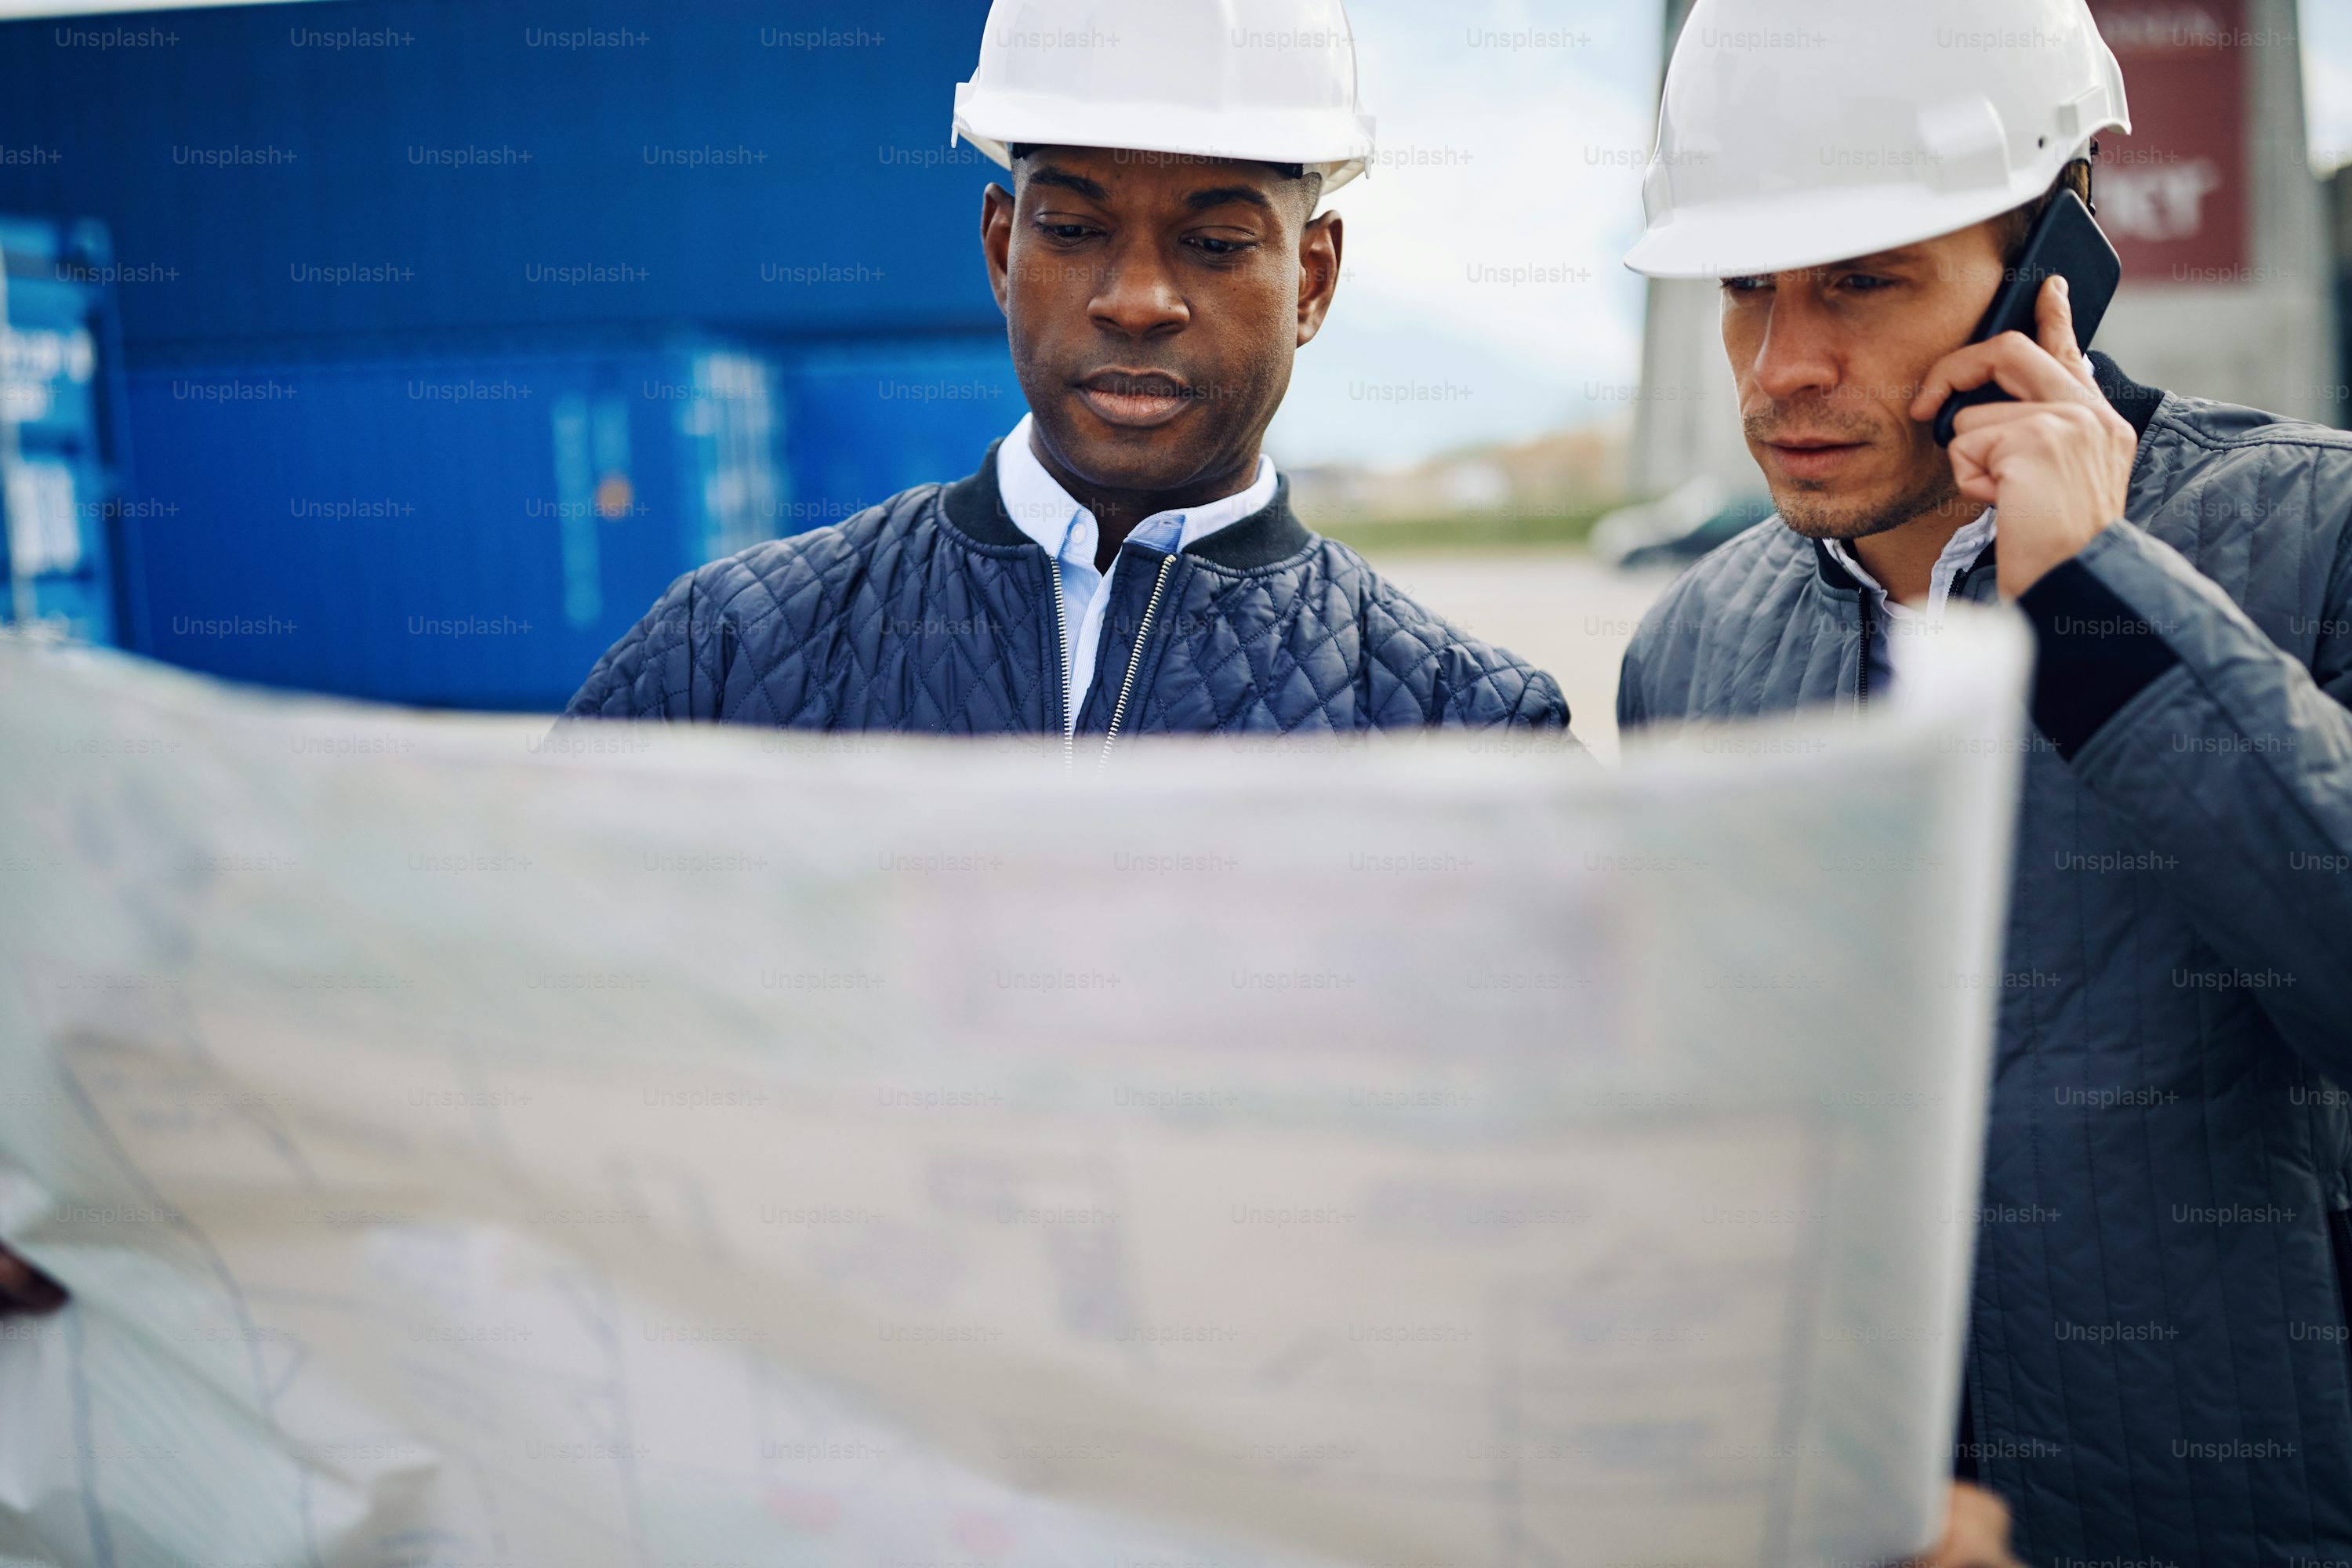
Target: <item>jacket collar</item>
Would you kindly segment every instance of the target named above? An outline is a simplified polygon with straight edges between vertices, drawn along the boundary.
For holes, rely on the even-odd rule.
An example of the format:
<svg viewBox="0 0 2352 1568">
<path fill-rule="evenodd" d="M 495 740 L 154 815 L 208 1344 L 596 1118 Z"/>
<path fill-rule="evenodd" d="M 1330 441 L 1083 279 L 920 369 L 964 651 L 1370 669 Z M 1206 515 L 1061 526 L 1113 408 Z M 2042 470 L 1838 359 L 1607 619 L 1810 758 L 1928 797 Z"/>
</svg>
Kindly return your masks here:
<svg viewBox="0 0 2352 1568">
<path fill-rule="evenodd" d="M 2137 436 L 2143 439 L 2166 395 L 2161 390 L 2139 384 L 2128 378 L 2107 354 L 2094 350 L 2088 355 L 2098 387 L 2110 404 L 2133 426 Z"/>
<path fill-rule="evenodd" d="M 1258 511 L 1196 542 L 1183 554 L 1233 570 L 1254 570 L 1285 559 L 1306 548 L 1317 537 L 1290 511 L 1287 477 L 1278 479 L 1274 500 Z M 1004 510 L 994 469 L 1000 441 L 991 443 L 977 471 L 943 488 L 940 500 L 947 519 L 957 530 L 985 547 L 1007 549 L 1036 548 Z"/>
<path fill-rule="evenodd" d="M 1827 549 L 1823 541 L 1817 538 L 1810 541 L 1815 556 L 1818 576 L 1822 585 L 1837 595 L 1847 598 L 1857 597 L 1861 591 L 1861 582 Z"/>
<path fill-rule="evenodd" d="M 978 471 L 943 488 L 940 502 L 948 519 L 959 531 L 982 545 L 1007 549 L 1034 548 L 1034 542 L 1019 529 L 1003 508 L 995 473 L 996 455 L 1002 439 L 990 443 Z"/>
</svg>

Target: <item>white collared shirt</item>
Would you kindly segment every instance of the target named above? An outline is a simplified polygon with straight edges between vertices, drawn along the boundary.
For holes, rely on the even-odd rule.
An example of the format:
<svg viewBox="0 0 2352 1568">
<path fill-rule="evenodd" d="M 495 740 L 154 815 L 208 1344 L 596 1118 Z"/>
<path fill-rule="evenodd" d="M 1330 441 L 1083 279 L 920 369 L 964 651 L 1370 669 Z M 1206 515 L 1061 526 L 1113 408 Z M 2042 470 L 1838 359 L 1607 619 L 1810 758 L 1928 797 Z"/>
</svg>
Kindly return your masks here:
<svg viewBox="0 0 2352 1568">
<path fill-rule="evenodd" d="M 1891 680 L 1895 672 L 1894 648 L 1899 637 L 1934 630 L 1940 626 L 1955 580 L 1973 563 L 1997 535 L 1995 510 L 1989 508 L 1952 535 L 1931 569 L 1928 596 L 1924 606 L 1907 605 L 1893 599 L 1843 540 L 1831 538 L 1822 541 L 1829 552 L 1858 582 L 1887 634 L 1873 644 L 1873 674 Z"/>
<path fill-rule="evenodd" d="M 1100 536 L 1094 514 L 1075 501 L 1037 459 L 1030 442 L 1034 418 L 1026 414 L 998 448 L 996 468 L 1000 498 L 1009 518 L 1055 561 L 1062 591 L 1070 668 L 1065 733 L 1074 732 L 1095 680 L 1103 623 L 1119 563 L 1115 557 L 1110 573 L 1097 572 L 1094 561 Z M 1157 512 L 1136 526 L 1128 540 L 1167 555 L 1263 510 L 1275 498 L 1277 475 L 1271 459 L 1261 452 L 1253 482 L 1242 491 L 1196 508 Z"/>
</svg>

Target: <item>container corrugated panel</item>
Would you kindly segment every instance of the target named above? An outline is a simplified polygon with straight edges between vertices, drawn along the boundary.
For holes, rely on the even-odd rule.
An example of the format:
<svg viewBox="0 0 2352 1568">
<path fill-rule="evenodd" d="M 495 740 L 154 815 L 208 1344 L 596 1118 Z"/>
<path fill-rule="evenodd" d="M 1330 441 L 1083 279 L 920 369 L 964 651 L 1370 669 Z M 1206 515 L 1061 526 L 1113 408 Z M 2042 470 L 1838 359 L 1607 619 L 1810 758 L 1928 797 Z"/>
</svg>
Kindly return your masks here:
<svg viewBox="0 0 2352 1568">
<path fill-rule="evenodd" d="M 47 16 L 0 24 L 0 209 L 101 218 L 115 233 L 127 341 L 142 367 L 154 348 L 268 338 L 691 321 L 749 334 L 975 329 L 996 321 L 973 227 L 982 185 L 998 172 L 967 146 L 948 145 L 952 92 L 978 58 L 985 0 L 698 0 L 684 5 L 635 0 L 348 0 L 331 6 L 236 5 L 122 15 Z"/>
<path fill-rule="evenodd" d="M 692 341 L 654 349 L 588 347 L 490 357 L 309 362 L 262 359 L 199 370 L 134 372 L 129 393 L 148 499 L 168 503 L 167 514 L 126 520 L 139 565 L 141 613 L 127 639 L 141 651 L 196 669 L 266 684 L 425 705 L 544 711 L 560 707 L 604 649 L 681 572 L 773 533 L 789 510 L 777 377 L 763 354 L 725 344 Z"/>
<path fill-rule="evenodd" d="M 0 622 L 36 623 L 76 640 L 109 643 L 117 636 L 114 495 L 120 479 L 118 374 L 106 271 L 110 246 L 102 226 L 86 222 L 65 226 L 19 219 L 0 219 Z"/>
<path fill-rule="evenodd" d="M 837 521 L 896 492 L 921 483 L 951 481 L 975 470 L 989 443 L 1008 432 L 1026 411 L 1002 329 L 992 333 L 948 338 L 864 341 L 784 352 L 778 357 L 790 431 L 787 449 L 793 490 L 786 532 Z"/>
</svg>

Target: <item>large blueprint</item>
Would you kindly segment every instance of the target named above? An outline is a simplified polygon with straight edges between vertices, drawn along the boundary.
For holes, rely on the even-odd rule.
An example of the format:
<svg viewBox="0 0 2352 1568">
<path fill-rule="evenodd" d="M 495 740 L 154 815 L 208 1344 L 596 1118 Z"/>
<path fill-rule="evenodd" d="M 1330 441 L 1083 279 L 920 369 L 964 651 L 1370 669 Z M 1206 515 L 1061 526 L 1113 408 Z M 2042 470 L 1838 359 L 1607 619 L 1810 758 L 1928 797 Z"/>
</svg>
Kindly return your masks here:
<svg viewBox="0 0 2352 1568">
<path fill-rule="evenodd" d="M 0 647 L 0 1236 L 70 1286 L 66 1313 L 0 1323 L 0 1563 L 583 1568 L 1238 1568 L 1864 1562 L 1922 1545 L 1939 1519 L 1953 1414 L 2021 716 L 2024 638 L 2006 618 L 1954 618 L 1867 726 L 1832 718 L 1692 734 L 1607 773 L 1575 753 L 1495 738 L 1342 747 L 1210 741 L 1076 748 L 516 723 L 263 697 L 110 657 Z"/>
</svg>

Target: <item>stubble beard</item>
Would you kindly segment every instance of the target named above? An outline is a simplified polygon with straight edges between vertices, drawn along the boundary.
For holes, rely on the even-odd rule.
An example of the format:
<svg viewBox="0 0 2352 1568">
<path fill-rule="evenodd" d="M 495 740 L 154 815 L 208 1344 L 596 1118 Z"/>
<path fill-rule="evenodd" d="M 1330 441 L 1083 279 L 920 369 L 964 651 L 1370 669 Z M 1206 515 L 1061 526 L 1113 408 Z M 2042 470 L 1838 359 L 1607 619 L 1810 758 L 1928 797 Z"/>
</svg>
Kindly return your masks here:
<svg viewBox="0 0 2352 1568">
<path fill-rule="evenodd" d="M 1858 501 L 1835 500 L 1823 489 L 1800 483 L 1775 489 L 1772 495 L 1779 516 L 1793 531 L 1811 539 L 1854 540 L 1889 531 L 1929 514 L 1974 515 L 1978 510 L 1965 500 L 1940 448 L 1917 477 L 1893 498 Z M 1752 448 L 1762 445 L 1782 422 L 1772 410 L 1743 418 L 1744 432 Z M 1856 440 L 1869 440 L 1872 431 L 1863 423 L 1849 417 L 1832 422 L 1828 428 L 1847 427 Z M 1824 426 L 1818 417 L 1810 423 L 1817 429 Z"/>
<path fill-rule="evenodd" d="M 1884 533 L 1931 514 L 1957 516 L 1964 510 L 1971 517 L 1983 509 L 1964 499 L 1948 468 L 1941 473 L 1922 479 L 1890 500 L 1861 503 L 1838 500 L 1800 485 L 1773 492 L 1773 500 L 1781 520 L 1794 531 L 1806 538 L 1850 541 Z"/>
</svg>

